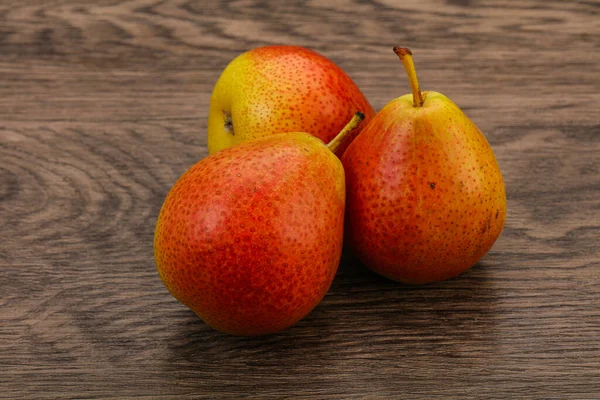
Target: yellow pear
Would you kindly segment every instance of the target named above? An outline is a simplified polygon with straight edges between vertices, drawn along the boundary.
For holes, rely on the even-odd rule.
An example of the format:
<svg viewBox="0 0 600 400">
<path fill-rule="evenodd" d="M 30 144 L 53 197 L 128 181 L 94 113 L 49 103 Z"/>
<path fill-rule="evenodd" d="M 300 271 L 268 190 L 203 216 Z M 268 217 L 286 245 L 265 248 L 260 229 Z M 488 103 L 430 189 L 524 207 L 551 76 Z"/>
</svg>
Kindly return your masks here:
<svg viewBox="0 0 600 400">
<path fill-rule="evenodd" d="M 226 67 L 215 86 L 211 97 L 208 124 L 208 149 L 210 154 L 251 139 L 284 132 L 307 132 L 327 143 L 331 141 L 358 110 L 365 114 L 365 123 L 374 116 L 375 112 L 365 97 L 352 80 L 340 67 L 324 56 L 312 50 L 297 46 L 266 46 L 253 49 L 238 56 Z M 337 156 L 343 154 L 347 146 L 360 131 L 360 126 L 336 151 Z"/>
</svg>

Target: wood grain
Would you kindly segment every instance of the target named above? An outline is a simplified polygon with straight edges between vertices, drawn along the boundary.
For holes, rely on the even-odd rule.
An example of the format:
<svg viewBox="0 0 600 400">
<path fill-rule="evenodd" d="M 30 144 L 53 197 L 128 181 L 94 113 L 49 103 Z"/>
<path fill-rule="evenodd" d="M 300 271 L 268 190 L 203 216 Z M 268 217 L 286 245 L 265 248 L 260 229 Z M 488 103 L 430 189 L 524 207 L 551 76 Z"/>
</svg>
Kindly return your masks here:
<svg viewBox="0 0 600 400">
<path fill-rule="evenodd" d="M 600 5 L 597 1 L 495 0 L 401 1 L 385 0 L 286 1 L 124 0 L 0 0 L 0 397 L 9 399 L 82 398 L 424 398 L 572 399 L 597 398 L 600 391 L 600 94 Z M 508 216 L 504 234 L 480 264 L 457 279 L 422 287 L 405 287 L 371 274 L 346 253 L 332 288 L 320 306 L 296 327 L 266 338 L 237 338 L 214 332 L 168 294 L 156 273 L 152 250 L 153 225 L 166 192 L 182 172 L 206 154 L 206 119 L 212 86 L 227 63 L 240 52 L 263 44 L 286 43 L 310 46 L 334 60 L 351 75 L 377 109 L 409 89 L 392 45 L 407 45 L 413 49 L 422 87 L 446 93 L 478 124 L 494 148 L 507 184 Z"/>
</svg>

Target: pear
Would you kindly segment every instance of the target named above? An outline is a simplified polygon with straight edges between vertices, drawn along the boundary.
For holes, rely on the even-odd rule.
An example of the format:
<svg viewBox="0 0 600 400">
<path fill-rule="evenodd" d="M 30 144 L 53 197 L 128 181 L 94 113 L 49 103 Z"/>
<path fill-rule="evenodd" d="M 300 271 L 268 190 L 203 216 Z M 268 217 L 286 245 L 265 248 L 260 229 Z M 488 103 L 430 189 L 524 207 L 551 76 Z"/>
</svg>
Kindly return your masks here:
<svg viewBox="0 0 600 400">
<path fill-rule="evenodd" d="M 342 250 L 345 202 L 345 180 L 343 166 L 334 153 L 365 116 L 358 113 L 328 145 L 312 135 L 300 132 L 276 134 L 245 142 L 211 155 L 197 163 L 181 176 L 167 195 L 157 221 L 154 243 L 155 258 L 160 277 L 173 296 L 196 313 L 201 319 L 217 330 L 236 335 L 261 335 L 274 333 L 293 325 L 313 310 L 328 291 L 337 270 Z"/>
<path fill-rule="evenodd" d="M 251 139 L 283 132 L 308 132 L 328 144 L 358 110 L 365 114 L 365 123 L 376 114 L 361 91 L 345 71 L 328 58 L 310 49 L 299 46 L 277 45 L 255 48 L 241 54 L 228 64 L 215 85 L 211 96 L 208 123 L 208 149 L 210 154 Z M 340 157 L 347 146 L 360 131 L 360 126 L 344 142 L 336 152 Z"/>
<path fill-rule="evenodd" d="M 501 233 L 506 218 L 506 197 L 504 184 L 500 169 L 491 147 L 477 126 L 448 98 L 437 92 L 420 90 L 410 49 L 397 47 L 393 49 L 400 58 L 409 77 L 412 93 L 392 100 L 363 128 L 362 132 L 349 146 L 342 159 L 346 173 L 347 195 L 347 240 L 357 256 L 368 268 L 390 279 L 409 284 L 421 284 L 448 279 L 468 270 L 487 253 Z"/>
</svg>

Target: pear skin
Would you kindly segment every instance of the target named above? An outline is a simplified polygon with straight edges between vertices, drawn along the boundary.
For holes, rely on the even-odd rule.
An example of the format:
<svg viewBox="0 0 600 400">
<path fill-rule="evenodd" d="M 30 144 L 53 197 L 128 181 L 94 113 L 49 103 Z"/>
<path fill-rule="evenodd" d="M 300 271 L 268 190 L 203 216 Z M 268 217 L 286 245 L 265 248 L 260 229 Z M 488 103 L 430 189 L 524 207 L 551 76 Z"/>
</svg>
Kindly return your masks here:
<svg viewBox="0 0 600 400">
<path fill-rule="evenodd" d="M 390 279 L 409 284 L 421 284 L 448 279 L 468 270 L 487 253 L 502 232 L 506 216 L 506 193 L 500 169 L 492 149 L 484 136 L 474 123 L 448 97 L 436 92 L 420 92 L 410 50 L 396 47 L 408 73 L 414 93 L 392 100 L 364 127 L 362 132 L 348 148 L 342 159 L 346 172 L 347 196 L 347 239 L 359 259 L 370 269 Z"/>
<path fill-rule="evenodd" d="M 205 322 L 219 331 L 246 336 L 274 333 L 293 325 L 309 313 L 322 299 L 328 290 L 337 271 L 342 249 L 345 202 L 345 180 L 343 166 L 333 152 L 361 119 L 358 115 L 329 146 L 308 133 L 288 133 L 265 136 L 213 154 L 195 164 L 178 180 L 168 194 L 160 212 L 155 231 L 154 249 L 159 276 L 173 296 L 191 309 Z"/>
<path fill-rule="evenodd" d="M 226 67 L 215 86 L 211 97 L 208 124 L 208 149 L 210 154 L 251 139 L 284 132 L 308 132 L 328 144 L 358 110 L 364 113 L 366 122 L 375 115 L 373 108 L 351 78 L 335 63 L 315 51 L 300 46 L 266 46 L 253 49 L 238 56 Z M 359 126 L 335 153 L 341 156 L 347 146 L 360 131 Z"/>
</svg>

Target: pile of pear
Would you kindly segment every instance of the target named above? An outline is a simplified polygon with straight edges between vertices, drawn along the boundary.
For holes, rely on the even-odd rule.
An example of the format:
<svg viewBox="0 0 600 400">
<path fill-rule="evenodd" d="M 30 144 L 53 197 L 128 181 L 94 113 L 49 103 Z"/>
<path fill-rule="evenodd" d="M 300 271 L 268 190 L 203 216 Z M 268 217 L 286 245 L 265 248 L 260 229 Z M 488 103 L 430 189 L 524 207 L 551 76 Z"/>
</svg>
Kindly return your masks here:
<svg viewBox="0 0 600 400">
<path fill-rule="evenodd" d="M 412 93 L 393 100 L 376 113 L 351 78 L 331 60 L 309 49 L 295 46 L 265 46 L 241 54 L 226 67 L 216 84 L 211 98 L 208 126 L 208 156 L 195 164 L 179 178 L 165 198 L 155 227 L 154 252 L 159 275 L 170 293 L 214 329 L 236 335 L 263 335 L 278 332 L 293 325 L 310 313 L 323 299 L 335 277 L 345 243 L 366 267 L 388 278 L 406 284 L 424 284 L 452 278 L 468 270 L 488 252 L 502 232 L 506 215 L 506 196 L 502 176 L 492 148 L 476 125 L 448 98 L 437 92 L 420 90 L 410 49 L 394 47 L 408 75 Z"/>
</svg>

